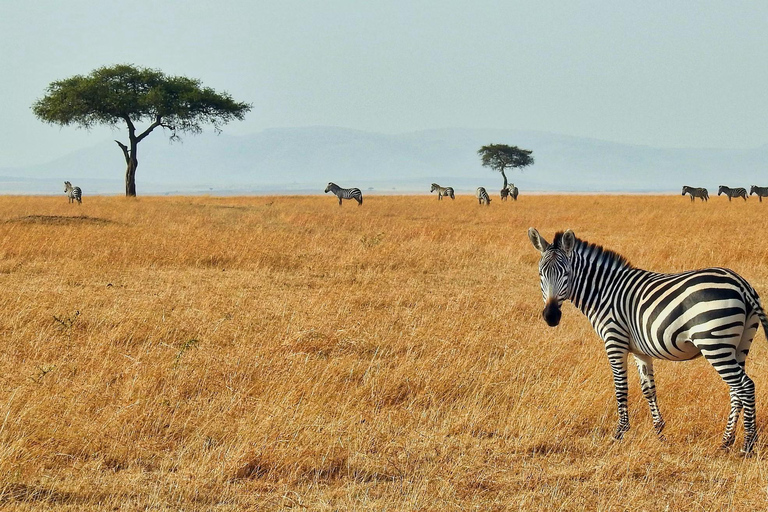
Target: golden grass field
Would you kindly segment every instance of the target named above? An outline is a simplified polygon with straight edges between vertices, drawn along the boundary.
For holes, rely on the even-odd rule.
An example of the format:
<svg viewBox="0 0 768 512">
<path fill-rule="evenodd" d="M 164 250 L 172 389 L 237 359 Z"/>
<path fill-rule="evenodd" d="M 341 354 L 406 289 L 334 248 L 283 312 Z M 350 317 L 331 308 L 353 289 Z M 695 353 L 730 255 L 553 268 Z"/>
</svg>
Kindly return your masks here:
<svg viewBox="0 0 768 512">
<path fill-rule="evenodd" d="M 340 209 L 334 197 L 86 197 L 80 207 L 62 197 L 2 197 L 0 212 L 0 507 L 22 510 L 742 510 L 764 509 L 768 496 L 768 345 L 761 329 L 746 365 L 757 387 L 758 425 L 763 433 L 752 458 L 718 450 L 729 406 L 726 386 L 705 360 L 655 365 L 659 400 L 667 423 L 665 444 L 657 441 L 634 369 L 630 375 L 631 430 L 620 444 L 611 440 L 616 418 L 612 378 L 601 343 L 583 314 L 567 303 L 559 328 L 548 328 L 542 320 L 536 253 L 525 230 L 535 225 L 549 241 L 556 230 L 573 228 L 577 236 L 620 252 L 637 266 L 665 272 L 715 265 L 732 267 L 768 298 L 768 203 L 717 198 L 701 204 L 679 196 L 523 196 L 519 201 L 479 206 L 470 195 L 439 202 L 435 196 L 372 196 L 360 207 L 347 201 Z"/>
</svg>

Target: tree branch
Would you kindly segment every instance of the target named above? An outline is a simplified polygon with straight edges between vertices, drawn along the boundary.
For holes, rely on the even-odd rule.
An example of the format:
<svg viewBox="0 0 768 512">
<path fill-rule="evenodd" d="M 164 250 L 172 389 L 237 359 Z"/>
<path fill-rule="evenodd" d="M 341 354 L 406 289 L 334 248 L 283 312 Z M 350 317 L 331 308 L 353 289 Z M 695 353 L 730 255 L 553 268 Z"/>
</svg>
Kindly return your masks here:
<svg viewBox="0 0 768 512">
<path fill-rule="evenodd" d="M 144 139 L 148 135 L 156 128 L 159 126 L 163 126 L 161 115 L 157 115 L 155 121 L 142 133 L 135 139 L 137 143 Z"/>
<path fill-rule="evenodd" d="M 123 152 L 125 157 L 126 163 L 130 163 L 130 156 L 128 148 L 126 145 L 117 140 L 114 141 L 119 145 Z"/>
</svg>

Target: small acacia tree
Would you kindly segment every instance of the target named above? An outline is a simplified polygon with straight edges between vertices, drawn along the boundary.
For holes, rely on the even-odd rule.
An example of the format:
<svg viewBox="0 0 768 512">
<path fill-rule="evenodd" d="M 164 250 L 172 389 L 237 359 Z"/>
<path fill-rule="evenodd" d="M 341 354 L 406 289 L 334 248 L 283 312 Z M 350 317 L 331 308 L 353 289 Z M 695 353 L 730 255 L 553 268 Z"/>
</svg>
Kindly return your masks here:
<svg viewBox="0 0 768 512">
<path fill-rule="evenodd" d="M 506 169 L 522 169 L 534 163 L 534 159 L 531 155 L 532 151 L 519 148 L 516 146 L 512 146 L 501 144 L 492 144 L 482 147 L 478 152 L 482 161 L 482 166 L 490 168 L 501 173 L 504 180 L 503 190 L 507 188 L 508 182 L 505 172 Z"/>
<path fill-rule="evenodd" d="M 228 93 L 218 93 L 212 89 L 202 86 L 199 80 L 165 75 L 162 71 L 123 64 L 97 69 L 87 76 L 78 75 L 52 83 L 48 86 L 46 95 L 33 104 L 32 110 L 39 119 L 47 123 L 88 129 L 96 125 L 106 125 L 115 128 L 124 123 L 128 131 L 128 144 L 115 140 L 122 151 L 126 162 L 125 187 L 126 196 L 136 196 L 135 172 L 138 166 L 137 149 L 140 142 L 157 128 L 168 130 L 172 141 L 180 139 L 179 133 L 201 133 L 202 125 L 210 124 L 218 134 L 222 126 L 233 120 L 242 120 L 251 109 L 251 104 L 235 102 Z M 149 123 L 142 131 L 136 127 L 138 123 Z"/>
</svg>

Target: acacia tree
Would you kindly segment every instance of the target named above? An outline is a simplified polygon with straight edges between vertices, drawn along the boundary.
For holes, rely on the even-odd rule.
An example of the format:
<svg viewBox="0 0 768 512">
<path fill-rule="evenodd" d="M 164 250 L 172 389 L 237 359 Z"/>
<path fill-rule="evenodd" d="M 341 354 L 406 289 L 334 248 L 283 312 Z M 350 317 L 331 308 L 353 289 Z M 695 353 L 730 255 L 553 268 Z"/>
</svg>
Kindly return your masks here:
<svg viewBox="0 0 768 512">
<path fill-rule="evenodd" d="M 488 167 L 501 173 L 504 180 L 503 190 L 507 188 L 508 182 L 505 172 L 506 169 L 522 169 L 534 163 L 531 150 L 522 149 L 516 146 L 512 146 L 501 144 L 491 144 L 486 146 L 482 146 L 478 152 L 482 161 L 482 166 Z"/>
<path fill-rule="evenodd" d="M 179 133 L 201 133 L 202 125 L 209 124 L 220 134 L 222 126 L 233 120 L 241 120 L 252 108 L 250 104 L 237 102 L 227 93 L 218 93 L 210 88 L 202 86 L 199 80 L 176 76 L 168 76 L 158 70 L 123 64 L 96 69 L 87 76 L 78 75 L 62 80 L 53 82 L 49 85 L 45 96 L 34 103 L 32 109 L 36 117 L 47 123 L 89 129 L 96 125 L 105 125 L 116 128 L 124 123 L 128 131 L 128 143 L 115 140 L 122 151 L 126 162 L 125 187 L 126 196 L 136 196 L 135 174 L 138 166 L 137 150 L 139 143 L 157 128 L 169 131 L 171 141 L 180 140 Z M 137 128 L 137 124 L 147 124 L 143 129 Z"/>
</svg>

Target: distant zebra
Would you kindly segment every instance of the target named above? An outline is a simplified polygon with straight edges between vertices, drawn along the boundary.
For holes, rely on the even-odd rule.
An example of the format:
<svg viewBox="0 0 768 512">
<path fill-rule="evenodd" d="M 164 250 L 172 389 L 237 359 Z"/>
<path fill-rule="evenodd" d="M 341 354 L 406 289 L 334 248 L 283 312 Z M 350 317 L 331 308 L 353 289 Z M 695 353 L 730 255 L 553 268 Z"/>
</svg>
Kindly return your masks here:
<svg viewBox="0 0 768 512">
<path fill-rule="evenodd" d="M 742 187 L 734 188 L 730 188 L 726 186 L 719 186 L 718 195 L 719 196 L 724 193 L 728 198 L 730 202 L 733 197 L 742 197 L 746 202 L 747 197 L 746 189 Z"/>
<path fill-rule="evenodd" d="M 70 203 L 74 203 L 76 200 L 80 205 L 82 202 L 82 192 L 80 187 L 73 187 L 69 180 L 64 182 L 65 187 L 64 191 L 67 195 Z"/>
<path fill-rule="evenodd" d="M 342 204 L 342 199 L 355 199 L 359 206 L 363 204 L 363 199 L 361 191 L 357 188 L 353 188 L 345 189 L 340 187 L 334 183 L 329 182 L 325 190 L 325 193 L 331 192 L 338 197 L 339 205 L 340 207 Z"/>
<path fill-rule="evenodd" d="M 430 194 L 431 193 L 438 190 L 438 200 L 441 200 L 443 196 L 450 197 L 451 199 L 455 199 L 454 190 L 452 187 L 442 187 L 435 183 L 434 182 L 431 186 Z"/>
<path fill-rule="evenodd" d="M 683 196 L 687 193 L 690 194 L 691 202 L 694 202 L 695 198 L 699 198 L 703 201 L 708 201 L 708 192 L 706 188 L 696 188 L 687 186 L 683 186 L 681 195 Z"/>
<path fill-rule="evenodd" d="M 488 207 L 489 205 L 491 200 L 485 188 L 483 187 L 478 187 L 476 191 L 476 197 L 478 198 L 479 204 L 483 204 L 484 202 Z"/>
<path fill-rule="evenodd" d="M 502 201 L 506 201 L 508 197 L 512 197 L 516 202 L 519 192 L 518 188 L 514 184 L 510 184 L 504 188 L 500 192 L 500 197 Z"/>
<path fill-rule="evenodd" d="M 542 315 L 549 326 L 557 326 L 560 320 L 562 302 L 569 299 L 589 319 L 594 329 L 603 340 L 613 375 L 619 418 L 614 438 L 621 439 L 630 428 L 628 411 L 627 357 L 632 354 L 638 368 L 642 392 L 649 405 L 656 433 L 660 436 L 665 424 L 657 404 L 653 370 L 653 358 L 675 361 L 690 360 L 702 354 L 730 388 L 730 412 L 722 441 L 722 449 L 734 444 L 736 424 L 743 407 L 745 432 L 743 451 L 749 453 L 757 440 L 754 384 L 745 372 L 745 360 L 759 325 L 768 333 L 768 320 L 757 293 L 747 281 L 733 271 L 725 268 L 710 268 L 673 274 L 656 273 L 633 267 L 622 255 L 576 238 L 572 230 L 557 233 L 551 245 L 542 238 L 536 229 L 530 228 L 527 235 L 540 254 L 539 268 L 540 284 L 545 305 Z M 696 383 L 685 383 L 689 389 Z"/>
<path fill-rule="evenodd" d="M 762 202 L 762 197 L 768 197 L 768 187 L 761 187 L 753 185 L 750 190 L 750 196 L 755 193 L 758 197 L 760 202 Z"/>
</svg>

